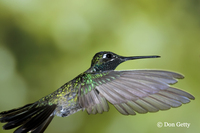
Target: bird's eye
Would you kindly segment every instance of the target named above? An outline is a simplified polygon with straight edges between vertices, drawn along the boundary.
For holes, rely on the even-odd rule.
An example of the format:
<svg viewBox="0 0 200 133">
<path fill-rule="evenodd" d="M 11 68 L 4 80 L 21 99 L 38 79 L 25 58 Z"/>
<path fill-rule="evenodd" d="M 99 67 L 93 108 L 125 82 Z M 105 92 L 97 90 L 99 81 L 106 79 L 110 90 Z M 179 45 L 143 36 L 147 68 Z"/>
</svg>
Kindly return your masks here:
<svg viewBox="0 0 200 133">
<path fill-rule="evenodd" d="M 107 54 L 106 57 L 107 58 L 112 58 L 112 55 L 111 54 Z"/>
</svg>

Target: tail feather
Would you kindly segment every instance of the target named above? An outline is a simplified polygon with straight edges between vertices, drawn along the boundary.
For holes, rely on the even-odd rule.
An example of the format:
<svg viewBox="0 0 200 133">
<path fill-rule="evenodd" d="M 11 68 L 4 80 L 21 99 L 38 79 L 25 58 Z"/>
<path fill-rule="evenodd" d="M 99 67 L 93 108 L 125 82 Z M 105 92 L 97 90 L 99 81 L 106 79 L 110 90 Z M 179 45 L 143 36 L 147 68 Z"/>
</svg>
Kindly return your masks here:
<svg viewBox="0 0 200 133">
<path fill-rule="evenodd" d="M 5 117 L 11 115 L 17 114 L 25 110 L 27 110 L 27 108 L 29 108 L 34 104 L 32 103 L 30 104 L 28 104 L 22 107 L 14 109 L 8 111 L 4 111 L 0 113 L 0 117 Z M 0 120 L 1 120 L 1 119 L 0 118 Z"/>
<path fill-rule="evenodd" d="M 51 116 L 44 122 L 36 129 L 31 132 L 33 133 L 43 133 L 46 129 L 54 117 L 53 115 Z"/>
<path fill-rule="evenodd" d="M 50 107 L 52 106 L 48 106 L 43 109 L 45 110 L 43 110 L 38 114 L 31 119 L 27 121 L 24 125 L 18 128 L 15 132 L 16 133 L 26 133 L 26 132 L 34 130 L 40 126 L 40 124 L 41 124 L 47 120 L 45 119 L 48 119 L 54 110 L 55 108 Z"/>
<path fill-rule="evenodd" d="M 14 133 L 25 133 L 30 131 L 33 132 L 41 133 L 44 131 L 51 121 L 53 119 L 54 115 L 53 113 L 56 107 L 56 105 L 48 105 L 37 107 L 37 103 L 33 103 L 24 106 L 20 108 L 7 111 L 0 113 L 0 122 L 4 123 L 6 122 L 8 123 L 3 126 L 3 129 L 7 130 L 10 129 L 20 126 L 18 129 L 16 129 Z"/>
<path fill-rule="evenodd" d="M 31 106 L 33 107 L 28 109 L 27 107 L 27 110 L 23 110 L 19 111 L 19 109 L 16 114 L 16 110 L 14 113 L 10 113 L 5 116 L 2 116 L 2 119 L 1 117 L 0 122 L 5 123 L 6 122 L 10 122 L 16 120 L 17 120 L 21 119 L 19 120 L 26 119 L 26 117 L 31 116 L 37 112 L 38 110 L 39 109 L 34 107 L 37 105 L 33 105 L 35 106 Z"/>
<path fill-rule="evenodd" d="M 14 128 L 21 125 L 27 121 L 29 119 L 35 115 L 39 112 L 40 112 L 42 108 L 31 108 L 31 109 L 19 114 L 19 115 L 12 116 L 8 117 L 6 117 L 3 119 L 7 121 L 5 122 L 9 122 L 2 127 L 6 130 Z M 35 107 L 34 105 L 33 107 Z"/>
</svg>

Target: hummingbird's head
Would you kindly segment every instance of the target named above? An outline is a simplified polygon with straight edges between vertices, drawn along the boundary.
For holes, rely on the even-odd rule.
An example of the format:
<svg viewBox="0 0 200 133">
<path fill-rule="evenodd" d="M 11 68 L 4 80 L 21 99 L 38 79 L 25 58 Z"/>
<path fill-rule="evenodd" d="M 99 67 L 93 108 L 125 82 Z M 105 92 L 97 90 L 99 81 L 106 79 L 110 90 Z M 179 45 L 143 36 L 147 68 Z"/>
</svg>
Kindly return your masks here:
<svg viewBox="0 0 200 133">
<path fill-rule="evenodd" d="M 86 71 L 91 72 L 100 72 L 109 70 L 113 70 L 121 63 L 125 61 L 130 60 L 146 58 L 157 58 L 161 56 L 135 56 L 127 57 L 121 56 L 111 52 L 107 51 L 102 51 L 104 52 L 99 52 L 95 54 L 93 58 L 91 63 L 91 67 Z"/>
</svg>

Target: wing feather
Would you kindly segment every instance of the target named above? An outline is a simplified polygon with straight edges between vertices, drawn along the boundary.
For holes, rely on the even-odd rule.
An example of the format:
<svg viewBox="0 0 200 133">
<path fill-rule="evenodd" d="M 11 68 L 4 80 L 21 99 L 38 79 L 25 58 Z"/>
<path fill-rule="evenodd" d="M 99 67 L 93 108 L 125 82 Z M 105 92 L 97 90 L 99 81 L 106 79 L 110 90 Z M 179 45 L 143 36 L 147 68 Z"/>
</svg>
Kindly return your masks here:
<svg viewBox="0 0 200 133">
<path fill-rule="evenodd" d="M 135 112 L 139 113 L 156 112 L 160 110 L 166 110 L 172 107 L 178 107 L 195 99 L 192 95 L 184 91 L 171 87 L 170 85 L 177 83 L 178 79 L 185 78 L 180 74 L 176 73 L 167 71 L 157 70 L 132 70 L 128 71 L 108 71 L 100 73 L 90 74 L 93 82 L 91 82 L 87 85 L 81 87 L 83 91 L 78 91 L 80 92 L 79 97 L 79 101 L 82 107 L 87 108 L 87 112 L 90 114 L 102 113 L 104 111 L 108 111 L 109 107 L 107 101 L 114 105 L 117 110 L 121 113 L 125 115 L 135 115 Z M 86 93 L 84 93 L 88 90 L 91 90 Z M 88 86 L 92 87 L 89 89 L 88 88 Z"/>
</svg>

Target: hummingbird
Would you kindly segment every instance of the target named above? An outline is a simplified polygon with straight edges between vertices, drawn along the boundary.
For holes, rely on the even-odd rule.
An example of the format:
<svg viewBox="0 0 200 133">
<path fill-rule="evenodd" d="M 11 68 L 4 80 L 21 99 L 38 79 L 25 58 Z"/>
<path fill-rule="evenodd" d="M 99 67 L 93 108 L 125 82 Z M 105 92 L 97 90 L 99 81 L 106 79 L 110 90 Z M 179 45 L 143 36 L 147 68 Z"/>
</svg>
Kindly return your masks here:
<svg viewBox="0 0 200 133">
<path fill-rule="evenodd" d="M 28 132 L 35 133 L 43 133 L 52 120 L 56 115 L 60 117 L 66 117 L 75 113 L 81 110 L 86 110 L 88 114 L 93 114 L 102 113 L 109 110 L 108 102 L 112 104 L 122 115 L 136 115 L 136 112 L 143 114 L 149 112 L 156 112 L 160 110 L 166 110 L 172 107 L 178 107 L 195 99 L 194 96 L 184 91 L 183 91 L 170 86 L 176 83 L 180 79 L 184 79 L 183 75 L 173 72 L 161 70 L 130 70 L 116 71 L 115 68 L 120 64 L 126 61 L 138 59 L 151 58 L 158 58 L 161 56 L 135 56 L 127 57 L 118 55 L 112 52 L 104 51 L 95 54 L 92 60 L 90 68 L 62 86 L 52 93 L 44 97 L 33 103 L 28 104 L 22 107 L 6 111 L 0 113 L 0 123 L 6 123 L 2 128 L 6 130 L 17 128 L 13 133 L 24 133 Z"/>
</svg>

